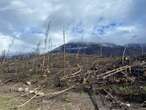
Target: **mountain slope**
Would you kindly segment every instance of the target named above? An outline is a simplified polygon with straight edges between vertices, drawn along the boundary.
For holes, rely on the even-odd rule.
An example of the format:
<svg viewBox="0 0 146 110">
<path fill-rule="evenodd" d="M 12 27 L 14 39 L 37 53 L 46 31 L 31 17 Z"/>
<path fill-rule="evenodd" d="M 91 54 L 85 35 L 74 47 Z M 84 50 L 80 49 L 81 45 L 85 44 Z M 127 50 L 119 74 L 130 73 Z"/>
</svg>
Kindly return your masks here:
<svg viewBox="0 0 146 110">
<path fill-rule="evenodd" d="M 124 49 L 126 48 L 126 50 L 125 54 L 128 55 L 132 56 L 141 55 L 143 50 L 143 53 L 146 52 L 146 45 L 142 44 L 128 44 L 124 46 L 116 45 L 117 44 L 105 43 L 88 43 L 74 42 L 70 42 L 72 43 L 68 43 L 57 48 L 52 51 L 54 53 L 62 53 L 64 50 L 64 46 L 67 53 L 72 53 L 77 54 L 75 53 L 86 54 L 93 54 L 105 56 L 122 56 L 123 54 Z"/>
</svg>

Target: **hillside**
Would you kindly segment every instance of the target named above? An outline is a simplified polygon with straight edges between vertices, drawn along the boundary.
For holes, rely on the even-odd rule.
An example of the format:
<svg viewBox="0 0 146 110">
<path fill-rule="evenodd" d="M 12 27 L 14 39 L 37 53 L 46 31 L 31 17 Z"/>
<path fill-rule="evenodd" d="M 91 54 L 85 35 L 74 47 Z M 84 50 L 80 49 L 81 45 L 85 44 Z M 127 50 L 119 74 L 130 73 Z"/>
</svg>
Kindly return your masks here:
<svg viewBox="0 0 146 110">
<path fill-rule="evenodd" d="M 128 44 L 123 46 L 109 43 L 91 43 L 71 42 L 72 43 L 68 43 L 64 45 L 60 46 L 57 48 L 53 50 L 52 49 L 52 53 L 63 53 L 64 49 L 64 46 L 67 53 L 72 53 L 76 54 L 74 53 L 86 54 L 90 55 L 109 56 L 122 56 L 123 54 L 124 49 L 127 48 L 125 54 L 125 55 L 132 56 L 137 56 L 142 54 L 142 50 L 144 54 L 145 51 L 146 53 L 146 45 L 144 44 Z M 141 45 L 142 47 L 143 45 L 143 51 L 142 49 Z"/>
</svg>

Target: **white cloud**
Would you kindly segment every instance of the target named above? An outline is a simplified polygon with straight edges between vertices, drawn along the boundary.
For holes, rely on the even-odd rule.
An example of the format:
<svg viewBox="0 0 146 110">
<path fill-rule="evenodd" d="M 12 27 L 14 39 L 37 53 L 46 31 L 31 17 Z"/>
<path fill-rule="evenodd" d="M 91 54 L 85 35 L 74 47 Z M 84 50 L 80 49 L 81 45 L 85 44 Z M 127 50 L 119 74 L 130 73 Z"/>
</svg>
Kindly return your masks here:
<svg viewBox="0 0 146 110">
<path fill-rule="evenodd" d="M 0 50 L 0 54 L 4 52 L 5 50 L 6 54 L 14 53 L 12 54 L 17 53 L 24 53 L 33 51 L 34 48 L 33 45 L 27 44 L 27 43 L 20 40 L 11 36 L 5 35 L 1 33 L 0 34 L 0 44 L 1 42 Z"/>
<path fill-rule="evenodd" d="M 121 27 L 117 27 L 117 30 L 123 32 L 127 32 L 131 33 L 135 31 L 137 29 L 133 26 L 123 26 Z"/>
<path fill-rule="evenodd" d="M 3 51 L 8 49 L 10 42 L 11 44 L 12 38 L 13 37 L 6 36 L 0 33 L 0 42 L 1 44 L 0 49 L 0 53 L 3 52 Z"/>
</svg>

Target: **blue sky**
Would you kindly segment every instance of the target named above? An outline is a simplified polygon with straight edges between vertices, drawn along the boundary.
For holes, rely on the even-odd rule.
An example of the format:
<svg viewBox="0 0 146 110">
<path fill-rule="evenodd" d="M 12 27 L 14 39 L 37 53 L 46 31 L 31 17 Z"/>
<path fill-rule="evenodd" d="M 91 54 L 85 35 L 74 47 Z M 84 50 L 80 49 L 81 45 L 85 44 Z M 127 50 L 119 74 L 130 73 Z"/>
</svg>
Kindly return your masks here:
<svg viewBox="0 0 146 110">
<path fill-rule="evenodd" d="M 37 44 L 41 42 L 41 47 L 42 51 L 48 51 L 49 47 L 49 43 L 46 50 L 43 43 L 46 33 L 48 22 L 50 26 L 48 36 L 52 41 L 52 48 L 55 48 L 63 43 L 62 32 L 64 26 L 66 33 L 66 42 L 73 41 L 82 41 L 80 40 L 91 42 L 107 42 L 121 44 L 132 43 L 130 42 L 137 43 L 141 42 L 145 43 L 146 39 L 145 34 L 146 36 L 146 11 L 145 13 L 146 7 L 146 0 L 0 0 L 0 53 L 9 49 L 12 52 L 29 52 L 35 50 Z"/>
</svg>

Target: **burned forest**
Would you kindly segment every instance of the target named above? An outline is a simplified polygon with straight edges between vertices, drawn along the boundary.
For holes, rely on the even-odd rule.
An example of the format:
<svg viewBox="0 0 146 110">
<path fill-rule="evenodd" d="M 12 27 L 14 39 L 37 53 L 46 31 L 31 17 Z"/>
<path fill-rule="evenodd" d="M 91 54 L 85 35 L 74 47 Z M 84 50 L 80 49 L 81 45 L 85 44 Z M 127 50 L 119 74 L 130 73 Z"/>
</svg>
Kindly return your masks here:
<svg viewBox="0 0 146 110">
<path fill-rule="evenodd" d="M 146 0 L 0 0 L 0 110 L 146 110 L 146 21 L 146 14 L 144 10 L 146 10 Z"/>
<path fill-rule="evenodd" d="M 146 87 L 145 83 L 146 77 L 146 55 L 135 57 L 122 57 L 101 57 L 86 55 L 80 55 L 70 54 L 66 54 L 64 62 L 64 54 L 55 53 L 38 56 L 26 57 L 16 57 L 12 59 L 1 59 L 0 71 L 0 81 L 1 87 L 0 91 L 1 93 L 5 92 L 7 94 L 14 94 L 13 98 L 22 98 L 23 100 L 18 103 L 18 102 L 8 109 L 29 109 L 28 105 L 34 110 L 36 106 L 42 110 L 46 110 L 49 106 L 54 106 L 53 110 L 60 110 L 67 107 L 56 108 L 63 105 L 71 103 L 75 105 L 69 105 L 68 104 L 68 108 L 73 109 L 73 106 L 77 109 L 92 110 L 132 110 L 142 110 L 145 108 L 146 92 Z M 56 101 L 51 105 L 51 102 L 55 100 Z M 79 101 L 76 105 L 75 100 Z M 49 64 L 48 61 L 49 59 L 51 59 Z M 32 105 L 35 107 L 33 109 Z M 79 106 L 78 104 L 82 104 Z"/>
</svg>

